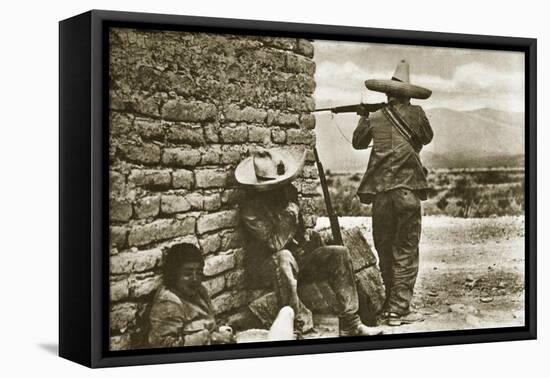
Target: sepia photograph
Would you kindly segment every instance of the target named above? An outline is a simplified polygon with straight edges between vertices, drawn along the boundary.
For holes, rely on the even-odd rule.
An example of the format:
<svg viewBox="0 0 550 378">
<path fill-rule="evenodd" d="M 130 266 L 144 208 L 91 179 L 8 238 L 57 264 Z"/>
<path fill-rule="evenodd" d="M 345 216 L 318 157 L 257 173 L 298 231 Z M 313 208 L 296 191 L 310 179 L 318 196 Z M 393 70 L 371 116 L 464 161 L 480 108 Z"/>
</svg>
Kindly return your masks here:
<svg viewBox="0 0 550 378">
<path fill-rule="evenodd" d="M 526 326 L 525 149 L 526 53 L 514 51 L 233 34 L 112 27 L 108 31 L 108 61 L 109 281 L 109 351 L 286 341 L 299 342 L 316 339 L 379 340 L 387 335 L 518 327 Z"/>
</svg>

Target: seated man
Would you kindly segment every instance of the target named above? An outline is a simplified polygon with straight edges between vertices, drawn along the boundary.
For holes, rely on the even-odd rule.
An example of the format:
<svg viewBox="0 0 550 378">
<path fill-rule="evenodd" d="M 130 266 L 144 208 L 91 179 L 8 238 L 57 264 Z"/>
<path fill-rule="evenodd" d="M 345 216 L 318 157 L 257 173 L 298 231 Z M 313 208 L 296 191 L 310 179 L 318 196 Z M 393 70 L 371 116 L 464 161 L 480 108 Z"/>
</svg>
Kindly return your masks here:
<svg viewBox="0 0 550 378">
<path fill-rule="evenodd" d="M 228 343 L 233 342 L 233 335 L 230 327 L 218 327 L 214 315 L 213 308 L 205 287 L 202 285 L 204 260 L 200 251 L 197 247 L 191 244 L 183 243 L 171 247 L 166 253 L 163 268 L 163 284 L 155 294 L 149 316 L 149 327 L 148 342 L 151 347 L 172 347 Z"/>
<path fill-rule="evenodd" d="M 255 285 L 260 286 L 267 282 L 274 286 L 280 307 L 290 305 L 296 314 L 295 327 L 297 332 L 308 332 L 312 327 L 311 313 L 298 297 L 297 287 L 299 281 L 327 280 L 336 295 L 338 305 L 335 311 L 339 317 L 340 325 L 340 336 L 371 335 L 381 333 L 378 329 L 368 327 L 362 323 L 358 314 L 358 296 L 352 269 L 349 251 L 344 246 L 323 246 L 320 237 L 315 233 L 307 234 L 304 229 L 299 207 L 297 191 L 290 182 L 300 174 L 305 161 L 305 152 L 299 156 L 293 156 L 292 152 L 279 149 L 261 150 L 241 162 L 234 173 L 237 181 L 249 190 L 240 208 L 241 221 L 247 233 L 247 249 L 246 254 L 247 270 Z"/>
</svg>

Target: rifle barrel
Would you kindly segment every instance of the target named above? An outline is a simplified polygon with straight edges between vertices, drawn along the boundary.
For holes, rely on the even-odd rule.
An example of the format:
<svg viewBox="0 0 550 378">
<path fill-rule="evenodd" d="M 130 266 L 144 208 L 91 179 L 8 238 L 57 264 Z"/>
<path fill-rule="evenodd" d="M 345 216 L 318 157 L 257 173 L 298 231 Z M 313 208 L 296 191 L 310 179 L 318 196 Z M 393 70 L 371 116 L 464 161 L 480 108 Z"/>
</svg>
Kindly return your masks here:
<svg viewBox="0 0 550 378">
<path fill-rule="evenodd" d="M 378 110 L 387 104 L 385 103 L 360 103 L 362 104 L 347 105 L 329 108 L 325 108 L 315 109 L 314 112 L 329 111 L 336 114 L 341 113 L 356 113 L 362 110 L 369 112 L 373 112 Z"/>
</svg>

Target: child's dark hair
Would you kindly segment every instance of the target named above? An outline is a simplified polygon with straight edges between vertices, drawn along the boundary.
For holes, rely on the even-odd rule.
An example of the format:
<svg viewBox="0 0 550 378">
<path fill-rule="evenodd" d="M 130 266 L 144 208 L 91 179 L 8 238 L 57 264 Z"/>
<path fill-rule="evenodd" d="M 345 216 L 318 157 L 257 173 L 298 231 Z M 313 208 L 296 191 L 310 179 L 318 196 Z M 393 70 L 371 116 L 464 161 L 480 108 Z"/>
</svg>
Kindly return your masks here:
<svg viewBox="0 0 550 378">
<path fill-rule="evenodd" d="M 200 250 L 195 245 L 188 243 L 182 243 L 171 246 L 165 253 L 163 264 L 163 282 L 167 288 L 173 288 L 177 279 L 177 276 L 179 269 L 184 263 L 197 262 L 204 266 L 204 259 Z"/>
</svg>

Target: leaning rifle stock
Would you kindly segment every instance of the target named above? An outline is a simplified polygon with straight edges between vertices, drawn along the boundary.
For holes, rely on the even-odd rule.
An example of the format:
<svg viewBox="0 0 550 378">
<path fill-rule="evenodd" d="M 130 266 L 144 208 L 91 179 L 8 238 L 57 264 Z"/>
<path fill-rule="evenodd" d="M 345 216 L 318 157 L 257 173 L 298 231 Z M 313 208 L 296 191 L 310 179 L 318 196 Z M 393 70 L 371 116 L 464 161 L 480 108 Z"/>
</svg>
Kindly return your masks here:
<svg viewBox="0 0 550 378">
<path fill-rule="evenodd" d="M 334 210 L 332 206 L 330 195 L 327 184 L 323 166 L 319 158 L 316 148 L 314 148 L 314 154 L 321 184 L 326 207 L 328 216 L 330 223 L 334 243 L 339 245 L 343 245 L 343 241 L 339 224 L 338 217 Z"/>
</svg>

